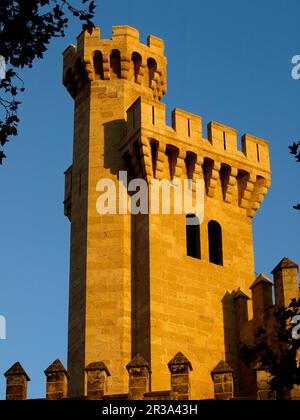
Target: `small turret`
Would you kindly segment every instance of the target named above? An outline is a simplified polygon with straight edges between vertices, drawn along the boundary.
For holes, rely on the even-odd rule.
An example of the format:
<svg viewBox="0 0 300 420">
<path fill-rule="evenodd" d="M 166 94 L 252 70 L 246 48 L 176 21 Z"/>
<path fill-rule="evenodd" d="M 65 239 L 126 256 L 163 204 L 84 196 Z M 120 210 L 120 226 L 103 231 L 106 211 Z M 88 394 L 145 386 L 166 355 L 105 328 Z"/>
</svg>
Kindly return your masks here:
<svg viewBox="0 0 300 420">
<path fill-rule="evenodd" d="M 90 83 L 97 82 L 104 83 L 113 80 L 121 80 L 136 84 L 143 88 L 144 93 L 150 98 L 159 101 L 166 92 L 166 69 L 167 61 L 164 55 L 164 41 L 152 35 L 147 38 L 147 45 L 140 44 L 139 31 L 128 26 L 114 26 L 112 32 L 112 39 L 109 40 L 100 38 L 100 29 L 96 27 L 90 35 L 87 31 L 81 33 L 78 38 L 77 47 L 73 45 L 69 46 L 64 53 L 64 67 L 63 78 L 64 84 L 73 98 L 76 98 L 78 92 Z"/>
<path fill-rule="evenodd" d="M 44 371 L 47 380 L 46 385 L 46 400 L 60 400 L 67 397 L 67 392 L 68 380 L 69 376 L 65 368 L 59 359 L 57 359 Z"/>
<path fill-rule="evenodd" d="M 298 298 L 299 292 L 299 282 L 298 280 L 299 266 L 287 258 L 284 258 L 275 268 L 272 272 L 274 277 L 275 291 L 276 305 L 279 307 L 288 307 L 291 302 L 292 298 Z"/>
<path fill-rule="evenodd" d="M 250 288 L 252 292 L 253 314 L 254 322 L 259 325 L 263 325 L 265 317 L 265 311 L 273 306 L 273 282 L 262 274 L 260 274 Z"/>
<path fill-rule="evenodd" d="M 27 400 L 27 386 L 30 379 L 21 364 L 17 362 L 7 371 L 6 371 L 4 375 L 7 381 L 6 390 L 6 400 Z"/>
</svg>

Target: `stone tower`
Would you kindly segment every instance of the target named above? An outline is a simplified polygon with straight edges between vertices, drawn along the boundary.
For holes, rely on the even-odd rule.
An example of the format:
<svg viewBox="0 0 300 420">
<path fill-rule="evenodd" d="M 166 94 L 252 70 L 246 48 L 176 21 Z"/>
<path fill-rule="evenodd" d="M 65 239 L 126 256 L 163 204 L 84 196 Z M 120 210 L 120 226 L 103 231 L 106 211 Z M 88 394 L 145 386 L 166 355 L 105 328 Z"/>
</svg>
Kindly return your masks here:
<svg viewBox="0 0 300 420">
<path fill-rule="evenodd" d="M 180 350 L 192 364 L 191 383 L 191 397 L 197 399 L 214 397 L 214 389 L 210 373 L 223 359 L 236 371 L 239 367 L 237 350 L 238 338 L 238 322 L 233 291 L 247 292 L 254 280 L 254 262 L 252 232 L 252 220 L 271 184 L 268 143 L 250 135 L 242 136 L 242 150 L 238 149 L 237 133 L 234 129 L 214 122 L 209 124 L 207 140 L 203 136 L 201 118 L 179 109 L 173 111 L 171 128 L 166 123 L 165 105 L 160 102 L 166 90 L 166 60 L 163 40 L 149 36 L 147 45 L 140 44 L 138 30 L 125 26 L 114 27 L 111 40 L 100 39 L 100 29 L 95 29 L 91 35 L 85 32 L 79 36 L 77 46 L 71 46 L 64 52 L 64 84 L 75 101 L 73 164 L 66 172 L 65 203 L 65 215 L 71 220 L 71 243 L 68 365 L 70 397 L 85 394 L 85 367 L 94 362 L 104 362 L 110 371 L 109 393 L 128 392 L 128 377 L 125 365 L 135 356 L 140 353 L 149 364 L 151 371 L 150 385 L 153 390 L 168 389 L 170 379 L 167 364 Z M 96 208 L 98 196 L 97 185 L 99 180 L 105 178 L 117 181 L 121 170 L 127 170 L 131 177 L 144 178 L 149 184 L 152 179 L 190 179 L 194 188 L 197 178 L 205 181 L 205 215 L 200 228 L 188 228 L 186 214 L 153 214 L 132 216 L 128 214 L 99 215 Z"/>
</svg>

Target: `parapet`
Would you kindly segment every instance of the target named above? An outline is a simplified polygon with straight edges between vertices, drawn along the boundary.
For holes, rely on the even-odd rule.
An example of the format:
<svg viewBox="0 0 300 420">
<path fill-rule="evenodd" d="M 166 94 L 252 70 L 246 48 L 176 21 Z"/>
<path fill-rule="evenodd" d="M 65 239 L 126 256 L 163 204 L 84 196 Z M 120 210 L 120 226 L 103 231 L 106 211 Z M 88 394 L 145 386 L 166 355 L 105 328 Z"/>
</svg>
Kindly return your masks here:
<svg viewBox="0 0 300 420">
<path fill-rule="evenodd" d="M 142 356 L 138 355 L 131 360 L 127 365 L 128 375 L 128 393 L 117 395 L 110 395 L 106 393 L 108 380 L 110 373 L 104 362 L 95 362 L 88 365 L 85 370 L 86 378 L 86 395 L 79 395 L 71 399 L 86 400 L 159 400 L 187 400 L 190 396 L 190 371 L 193 369 L 191 363 L 180 351 L 169 363 L 171 389 L 166 391 L 150 392 L 150 369 L 148 364 Z M 45 370 L 46 380 L 46 400 L 64 400 L 68 399 L 68 387 L 69 375 L 59 359 L 57 360 Z M 16 362 L 5 374 L 7 381 L 7 390 L 6 392 L 8 400 L 27 400 L 27 384 L 30 379 L 20 364 Z"/>
<path fill-rule="evenodd" d="M 203 138 L 202 118 L 194 114 L 176 108 L 172 113 L 172 128 L 166 124 L 166 106 L 162 103 L 157 103 L 146 98 L 141 97 L 127 110 L 127 129 L 125 143 L 139 131 L 153 131 L 154 138 L 161 137 L 169 137 L 169 140 L 174 142 L 174 146 L 178 147 L 184 145 L 196 152 L 202 149 L 220 155 L 220 161 L 226 161 L 226 156 L 230 159 L 243 161 L 245 170 L 256 167 L 260 171 L 270 175 L 269 142 L 247 134 L 243 135 L 241 140 L 242 144 L 242 152 L 238 148 L 238 139 L 236 130 L 232 128 L 216 122 L 210 122 L 207 127 L 208 135 L 208 139 Z"/>
<path fill-rule="evenodd" d="M 147 45 L 140 43 L 140 38 L 139 31 L 129 26 L 114 26 L 112 29 L 112 39 L 101 39 L 100 29 L 95 27 L 91 35 L 86 30 L 80 34 L 77 40 L 77 46 L 72 45 L 65 50 L 64 55 L 64 60 L 63 81 L 70 94 L 75 98 L 85 85 L 93 82 L 106 81 L 118 79 L 138 84 L 149 90 L 149 96 L 156 100 L 160 100 L 166 91 L 166 72 L 167 60 L 164 54 L 164 41 L 152 35 L 148 36 Z"/>
<path fill-rule="evenodd" d="M 186 177 L 189 170 L 186 169 L 187 162 L 191 159 L 196 162 L 193 179 L 204 178 L 208 197 L 214 198 L 216 186 L 219 179 L 221 180 L 224 202 L 232 203 L 234 193 L 238 200 L 239 207 L 245 209 L 248 216 L 253 217 L 263 200 L 271 184 L 271 178 L 268 142 L 247 134 L 243 135 L 241 140 L 242 150 L 238 149 L 238 138 L 236 129 L 214 122 L 210 122 L 207 127 L 208 139 L 203 138 L 202 117 L 176 108 L 172 113 L 172 127 L 168 126 L 166 122 L 166 108 L 164 104 L 141 96 L 127 111 L 127 123 L 126 132 L 120 149 L 123 156 L 129 156 L 132 161 L 139 165 L 143 155 L 145 164 L 142 175 L 149 181 L 153 176 L 162 179 L 165 156 L 174 154 L 174 158 L 171 157 L 172 163 L 177 168 L 173 172 L 175 177 Z M 138 143 L 141 155 L 135 157 L 136 144 Z M 136 176 L 140 175 L 140 168 L 136 168 Z"/>
</svg>

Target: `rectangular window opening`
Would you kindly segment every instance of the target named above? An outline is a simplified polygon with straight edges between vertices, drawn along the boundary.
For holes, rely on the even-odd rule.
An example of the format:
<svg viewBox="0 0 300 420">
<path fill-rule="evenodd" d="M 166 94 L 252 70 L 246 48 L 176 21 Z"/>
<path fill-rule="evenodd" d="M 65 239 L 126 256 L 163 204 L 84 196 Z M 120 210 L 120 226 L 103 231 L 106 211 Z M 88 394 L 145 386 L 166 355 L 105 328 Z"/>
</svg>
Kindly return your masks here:
<svg viewBox="0 0 300 420">
<path fill-rule="evenodd" d="M 224 148 L 225 152 L 227 150 L 226 137 L 226 132 L 223 132 L 223 136 Z"/>
<path fill-rule="evenodd" d="M 257 159 L 259 163 L 260 161 L 260 155 L 259 144 L 255 145 L 257 146 Z"/>
<path fill-rule="evenodd" d="M 200 228 L 199 219 L 194 215 L 189 215 L 187 216 L 186 225 L 186 238 L 187 252 L 187 256 L 193 258 L 197 259 L 201 259 L 201 255 L 200 234 Z"/>
</svg>

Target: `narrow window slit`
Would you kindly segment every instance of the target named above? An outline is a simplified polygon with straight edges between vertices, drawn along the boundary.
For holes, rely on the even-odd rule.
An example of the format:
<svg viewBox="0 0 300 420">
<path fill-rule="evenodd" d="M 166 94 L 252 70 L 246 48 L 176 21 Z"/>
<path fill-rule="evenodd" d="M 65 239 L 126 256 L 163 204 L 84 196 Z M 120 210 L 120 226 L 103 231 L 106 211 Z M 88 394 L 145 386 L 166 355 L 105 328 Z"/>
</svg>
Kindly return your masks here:
<svg viewBox="0 0 300 420">
<path fill-rule="evenodd" d="M 255 145 L 257 146 L 257 159 L 259 163 L 260 161 L 260 155 L 259 144 Z"/>
</svg>

